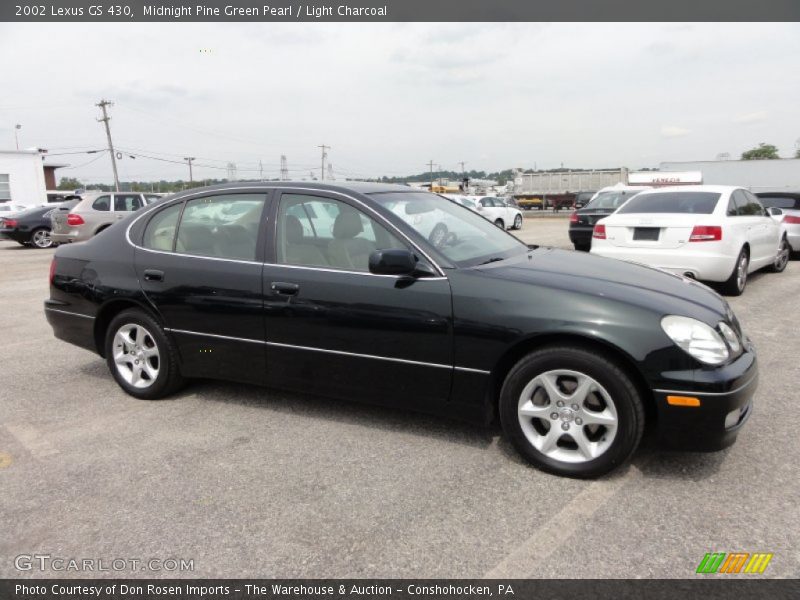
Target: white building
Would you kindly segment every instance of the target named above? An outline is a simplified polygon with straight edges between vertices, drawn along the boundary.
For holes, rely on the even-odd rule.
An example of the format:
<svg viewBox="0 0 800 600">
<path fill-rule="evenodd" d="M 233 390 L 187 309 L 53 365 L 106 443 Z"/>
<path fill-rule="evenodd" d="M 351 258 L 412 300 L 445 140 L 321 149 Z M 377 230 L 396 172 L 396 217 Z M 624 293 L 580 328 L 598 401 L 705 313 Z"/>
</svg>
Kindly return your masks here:
<svg viewBox="0 0 800 600">
<path fill-rule="evenodd" d="M 46 190 L 43 163 L 40 153 L 36 150 L 6 151 L 0 150 L 0 202 L 10 202 L 16 205 L 31 207 L 37 206 L 47 202 Z"/>
</svg>

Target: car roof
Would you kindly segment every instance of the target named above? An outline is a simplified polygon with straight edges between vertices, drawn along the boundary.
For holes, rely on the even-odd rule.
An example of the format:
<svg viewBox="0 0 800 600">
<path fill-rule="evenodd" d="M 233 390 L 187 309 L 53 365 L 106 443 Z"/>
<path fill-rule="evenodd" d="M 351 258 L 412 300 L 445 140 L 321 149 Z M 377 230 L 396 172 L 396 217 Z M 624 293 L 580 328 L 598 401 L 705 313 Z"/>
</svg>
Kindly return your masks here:
<svg viewBox="0 0 800 600">
<path fill-rule="evenodd" d="M 353 192 L 363 194 L 372 194 L 394 192 L 420 192 L 431 193 L 427 190 L 399 184 L 391 184 L 375 182 L 350 182 L 334 183 L 299 181 L 252 181 L 248 182 L 237 182 L 218 184 L 210 186 L 188 189 L 177 193 L 172 197 L 176 197 L 204 192 L 239 190 L 268 189 L 308 189 L 344 193 Z"/>
</svg>

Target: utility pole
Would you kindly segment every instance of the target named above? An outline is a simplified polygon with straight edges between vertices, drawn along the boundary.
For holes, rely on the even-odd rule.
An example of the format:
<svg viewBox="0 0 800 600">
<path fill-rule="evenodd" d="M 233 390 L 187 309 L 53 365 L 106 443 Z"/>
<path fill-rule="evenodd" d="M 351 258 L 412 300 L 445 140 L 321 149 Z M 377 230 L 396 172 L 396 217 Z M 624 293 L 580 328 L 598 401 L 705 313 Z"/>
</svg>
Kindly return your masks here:
<svg viewBox="0 0 800 600">
<path fill-rule="evenodd" d="M 184 160 L 187 161 L 189 169 L 189 183 L 192 184 L 193 182 L 192 162 L 195 160 L 195 157 L 184 157 Z"/>
<path fill-rule="evenodd" d="M 433 185 L 433 167 L 434 163 L 432 159 L 426 164 L 428 164 L 430 172 L 430 188 L 432 191 Z"/>
<path fill-rule="evenodd" d="M 263 165 L 261 160 L 259 160 L 259 165 L 260 181 L 264 182 L 263 171 Z"/>
<path fill-rule="evenodd" d="M 322 152 L 321 157 L 321 180 L 325 180 L 325 163 L 327 156 L 327 150 L 332 148 L 323 144 L 319 146 Z"/>
<path fill-rule="evenodd" d="M 466 177 L 465 176 L 465 161 L 460 161 L 459 163 L 461 166 L 462 178 Z"/>
<path fill-rule="evenodd" d="M 22 128 L 21 124 L 16 124 L 15 127 L 14 132 L 15 138 L 16 150 L 19 150 L 19 148 L 18 131 Z"/>
<path fill-rule="evenodd" d="M 286 155 L 281 155 L 280 179 L 282 181 L 289 181 L 289 173 L 288 168 L 287 159 Z"/>
<path fill-rule="evenodd" d="M 117 169 L 115 152 L 113 146 L 112 139 L 110 131 L 109 122 L 111 118 L 107 113 L 106 107 L 113 105 L 113 103 L 104 99 L 95 105 L 101 108 L 103 115 L 103 119 L 97 119 L 98 122 L 103 122 L 107 136 L 109 153 L 110 153 L 114 178 L 115 184 L 115 191 L 120 191 L 119 178 Z"/>
</svg>

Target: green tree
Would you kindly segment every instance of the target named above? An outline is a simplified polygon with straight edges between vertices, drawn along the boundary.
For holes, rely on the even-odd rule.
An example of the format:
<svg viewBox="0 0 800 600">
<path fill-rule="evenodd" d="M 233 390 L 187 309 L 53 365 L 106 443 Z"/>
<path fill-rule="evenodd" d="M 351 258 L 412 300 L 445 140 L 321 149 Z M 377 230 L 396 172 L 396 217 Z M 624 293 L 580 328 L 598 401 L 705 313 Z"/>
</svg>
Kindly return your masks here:
<svg viewBox="0 0 800 600">
<path fill-rule="evenodd" d="M 82 184 L 78 180 L 74 178 L 62 177 L 57 187 L 58 190 L 68 190 L 72 191 L 81 188 Z"/>
<path fill-rule="evenodd" d="M 754 160 L 775 159 L 779 159 L 778 150 L 776 146 L 770 144 L 766 144 L 762 142 L 756 147 L 742 153 L 741 158 L 743 160 Z"/>
</svg>

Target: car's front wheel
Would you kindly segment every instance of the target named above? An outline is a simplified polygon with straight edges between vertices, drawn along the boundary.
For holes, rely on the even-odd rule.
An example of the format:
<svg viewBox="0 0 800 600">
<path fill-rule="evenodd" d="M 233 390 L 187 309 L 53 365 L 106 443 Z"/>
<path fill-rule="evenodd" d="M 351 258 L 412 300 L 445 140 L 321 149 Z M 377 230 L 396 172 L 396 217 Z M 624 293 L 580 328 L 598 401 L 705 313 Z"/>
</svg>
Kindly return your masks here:
<svg viewBox="0 0 800 600">
<path fill-rule="evenodd" d="M 133 309 L 123 311 L 112 320 L 107 330 L 105 347 L 107 364 L 117 383 L 129 394 L 137 398 L 151 400 L 163 398 L 178 390 L 184 383 L 177 364 L 177 353 L 160 324 L 152 316 L 141 310 Z"/>
<path fill-rule="evenodd" d="M 507 375 L 501 392 L 499 409 L 503 430 L 520 454 L 536 467 L 555 474 L 573 477 L 588 478 L 600 476 L 624 464 L 639 445 L 644 430 L 644 409 L 640 394 L 628 373 L 620 365 L 583 348 L 567 346 L 540 349 L 522 358 Z"/>
<path fill-rule="evenodd" d="M 515 230 L 519 230 L 522 228 L 523 224 L 523 218 L 521 214 L 517 214 L 515 217 L 514 222 L 514 228 Z"/>
</svg>

